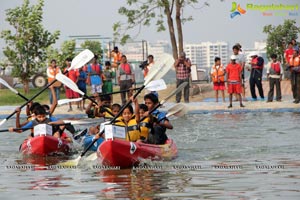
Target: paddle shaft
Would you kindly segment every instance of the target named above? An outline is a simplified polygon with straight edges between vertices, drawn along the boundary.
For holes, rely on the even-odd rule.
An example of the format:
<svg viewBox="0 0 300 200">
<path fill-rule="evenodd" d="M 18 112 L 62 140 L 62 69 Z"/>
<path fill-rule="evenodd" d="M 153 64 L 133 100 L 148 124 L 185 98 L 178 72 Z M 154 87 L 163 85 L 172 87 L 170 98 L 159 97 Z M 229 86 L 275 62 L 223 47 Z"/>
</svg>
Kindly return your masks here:
<svg viewBox="0 0 300 200">
<path fill-rule="evenodd" d="M 14 131 L 25 131 L 30 129 L 33 127 L 29 128 L 16 128 L 12 130 Z M 62 124 L 47 124 L 53 126 L 55 125 L 57 126 L 66 125 L 71 125 L 71 123 L 64 123 Z M 0 131 L 1 132 L 9 132 L 9 129 L 3 129 L 1 130 Z"/>
<path fill-rule="evenodd" d="M 114 123 L 116 120 L 129 105 L 132 101 L 130 99 L 121 109 L 118 113 L 110 122 L 110 124 Z M 83 157 L 92 146 L 96 143 L 98 139 L 95 139 L 81 154 L 81 157 Z M 145 85 L 143 85 L 143 86 L 139 88 L 137 92 L 134 94 L 133 98 L 135 99 L 138 95 L 145 87 Z M 103 135 L 104 131 L 102 131 L 99 136 L 99 138 Z"/>
<path fill-rule="evenodd" d="M 133 90 L 139 90 L 141 87 L 137 88 L 134 88 L 125 90 L 112 92 L 108 93 L 101 94 L 98 96 L 102 96 L 116 94 L 126 92 Z M 86 96 L 83 98 L 95 98 L 95 96 Z"/>
<path fill-rule="evenodd" d="M 56 79 L 54 80 L 47 85 L 40 91 L 35 95 L 29 99 L 24 104 L 20 106 L 20 109 L 27 105 L 27 104 L 38 96 L 43 92 L 57 81 Z M 17 111 L 15 111 L 7 117 L 6 116 L 6 120 L 10 119 Z M 67 71 L 62 74 L 64 74 L 68 72 L 68 69 Z"/>
</svg>

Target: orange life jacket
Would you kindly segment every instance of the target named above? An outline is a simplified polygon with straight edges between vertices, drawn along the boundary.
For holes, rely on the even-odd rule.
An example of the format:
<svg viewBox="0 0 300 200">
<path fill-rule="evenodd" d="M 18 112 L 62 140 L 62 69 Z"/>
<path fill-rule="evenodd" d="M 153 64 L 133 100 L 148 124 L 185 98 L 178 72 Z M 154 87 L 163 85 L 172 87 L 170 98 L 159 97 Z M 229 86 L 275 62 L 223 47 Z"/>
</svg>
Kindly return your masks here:
<svg viewBox="0 0 300 200">
<path fill-rule="evenodd" d="M 291 67 L 296 67 L 300 65 L 300 60 L 299 56 L 295 57 L 296 58 L 292 57 L 289 61 L 290 68 Z"/>
<path fill-rule="evenodd" d="M 50 67 L 48 67 L 49 73 L 54 77 L 60 72 L 60 68 L 58 66 L 54 68 Z M 58 81 L 57 81 L 52 85 L 55 87 L 60 87 L 61 85 L 62 84 Z M 54 78 L 48 77 L 48 83 L 50 83 L 54 80 L 56 79 Z"/>
<path fill-rule="evenodd" d="M 113 56 L 113 62 L 116 63 L 121 61 L 122 53 L 121 52 L 115 53 L 114 51 Z"/>
<path fill-rule="evenodd" d="M 214 83 L 223 82 L 224 82 L 224 78 L 225 72 L 224 68 L 221 64 L 218 69 L 214 64 L 212 67 L 212 79 Z"/>
</svg>

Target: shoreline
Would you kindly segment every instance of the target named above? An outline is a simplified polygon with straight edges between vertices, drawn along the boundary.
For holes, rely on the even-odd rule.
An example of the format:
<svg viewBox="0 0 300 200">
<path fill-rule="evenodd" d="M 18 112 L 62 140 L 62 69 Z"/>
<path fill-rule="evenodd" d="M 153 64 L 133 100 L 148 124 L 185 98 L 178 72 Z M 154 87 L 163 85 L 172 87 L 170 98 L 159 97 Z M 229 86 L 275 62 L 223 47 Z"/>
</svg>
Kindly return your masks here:
<svg viewBox="0 0 300 200">
<path fill-rule="evenodd" d="M 198 102 L 182 103 L 187 106 L 188 114 L 214 114 L 237 113 L 260 112 L 300 112 L 300 104 L 296 104 L 292 103 L 292 99 L 287 99 L 280 102 L 272 102 L 268 103 L 265 101 L 245 101 L 242 103 L 246 106 L 242 109 L 239 105 L 239 102 L 233 102 L 233 108 L 227 108 L 229 102 L 206 102 L 204 101 Z M 68 109 L 68 105 L 62 105 L 57 107 L 53 115 L 58 115 L 62 116 L 71 117 L 86 118 L 86 115 L 84 111 L 81 111 L 76 108 L 70 112 L 66 112 Z M 0 119 L 5 118 L 14 111 L 17 106 L 0 106 Z M 177 103 L 172 102 L 166 102 L 160 110 L 166 111 Z M 21 115 L 22 117 L 25 116 L 25 112 L 26 111 L 22 110 Z"/>
</svg>

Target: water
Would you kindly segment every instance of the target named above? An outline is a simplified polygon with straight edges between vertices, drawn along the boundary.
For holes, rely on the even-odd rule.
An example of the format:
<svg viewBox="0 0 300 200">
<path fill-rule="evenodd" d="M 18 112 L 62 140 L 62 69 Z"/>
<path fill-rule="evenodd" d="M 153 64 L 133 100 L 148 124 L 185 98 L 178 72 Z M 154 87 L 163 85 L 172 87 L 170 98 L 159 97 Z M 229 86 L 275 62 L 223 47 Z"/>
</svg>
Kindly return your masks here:
<svg viewBox="0 0 300 200">
<path fill-rule="evenodd" d="M 95 162 L 82 161 L 76 169 L 52 169 L 40 167 L 32 164 L 24 165 L 24 163 L 34 161 L 23 159 L 18 152 L 19 145 L 27 134 L 3 133 L 0 142 L 1 174 L 0 185 L 1 199 L 16 199 L 22 197 L 22 199 L 145 199 L 239 199 L 247 200 L 258 199 L 300 199 L 300 161 L 299 157 L 300 151 L 299 144 L 300 114 L 291 112 L 283 113 L 269 113 L 215 114 L 194 114 L 172 121 L 175 129 L 168 134 L 176 141 L 180 153 L 176 161 L 158 162 L 144 161 L 149 165 L 147 170 L 141 168 L 118 170 L 105 170 L 95 169 L 100 166 Z M 35 161 L 55 164 L 56 160 L 52 158 L 45 161 Z M 15 169 L 13 166 L 34 167 L 34 169 Z M 10 120 L 5 126 L 10 126 Z"/>
</svg>

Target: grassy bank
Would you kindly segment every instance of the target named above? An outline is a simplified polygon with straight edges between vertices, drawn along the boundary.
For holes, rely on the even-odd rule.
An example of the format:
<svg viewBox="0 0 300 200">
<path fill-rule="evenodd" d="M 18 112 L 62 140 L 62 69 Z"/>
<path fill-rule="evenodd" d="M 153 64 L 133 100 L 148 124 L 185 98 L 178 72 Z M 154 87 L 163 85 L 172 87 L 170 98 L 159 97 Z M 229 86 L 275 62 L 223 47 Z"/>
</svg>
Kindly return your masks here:
<svg viewBox="0 0 300 200">
<path fill-rule="evenodd" d="M 14 93 L 8 89 L 1 89 L 0 92 L 0 106 L 11 105 L 21 105 L 26 102 L 25 100 Z M 49 104 L 49 96 L 48 89 L 47 89 L 34 100 L 42 103 Z M 24 96 L 29 99 L 30 98 L 32 97 L 40 91 L 42 90 L 39 88 L 31 88 L 29 94 L 25 95 Z M 22 94 L 24 94 L 23 89 L 21 88 L 16 89 Z M 61 98 L 65 98 L 65 95 L 63 91 L 62 91 L 60 95 Z"/>
</svg>

